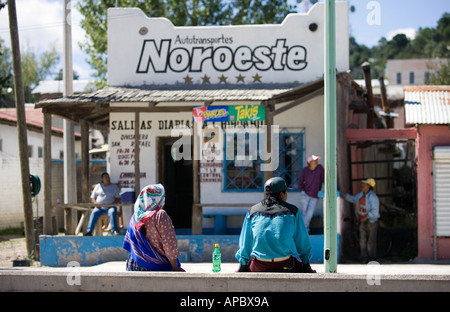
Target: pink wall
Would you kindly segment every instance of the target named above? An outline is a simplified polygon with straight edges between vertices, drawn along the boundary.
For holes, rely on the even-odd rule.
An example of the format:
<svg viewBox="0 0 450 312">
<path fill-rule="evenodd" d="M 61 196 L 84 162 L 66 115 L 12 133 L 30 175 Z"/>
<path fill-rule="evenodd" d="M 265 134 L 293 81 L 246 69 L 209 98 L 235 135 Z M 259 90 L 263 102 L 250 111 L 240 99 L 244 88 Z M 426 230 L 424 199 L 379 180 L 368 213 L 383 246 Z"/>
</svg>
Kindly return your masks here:
<svg viewBox="0 0 450 312">
<path fill-rule="evenodd" d="M 448 126 L 419 125 L 418 130 L 418 135 L 416 147 L 417 177 L 418 226 L 418 258 L 423 259 L 433 259 L 433 181 L 432 150 L 434 146 L 443 146 L 450 145 L 450 131 Z M 438 259 L 450 259 L 450 238 L 442 238 L 437 241 L 438 249 Z"/>
</svg>

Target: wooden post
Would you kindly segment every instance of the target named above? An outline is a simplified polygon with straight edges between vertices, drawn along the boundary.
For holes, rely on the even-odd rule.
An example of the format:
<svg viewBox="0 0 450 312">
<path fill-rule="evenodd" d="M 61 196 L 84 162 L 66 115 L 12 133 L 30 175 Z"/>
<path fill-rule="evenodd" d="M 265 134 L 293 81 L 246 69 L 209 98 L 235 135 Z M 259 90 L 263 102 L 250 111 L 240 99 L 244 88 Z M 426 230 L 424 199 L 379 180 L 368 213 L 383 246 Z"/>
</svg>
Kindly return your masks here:
<svg viewBox="0 0 450 312">
<path fill-rule="evenodd" d="M 192 235 L 202 235 L 202 206 L 196 205 L 200 203 L 200 195 L 199 172 L 200 154 L 200 150 L 201 138 L 198 136 L 201 132 L 202 127 L 202 123 L 193 122 L 193 175 L 193 195 L 192 218 Z"/>
<path fill-rule="evenodd" d="M 44 145 L 43 153 L 44 165 L 44 230 L 44 234 L 49 235 L 54 233 L 52 217 L 52 193 L 51 189 L 52 183 L 52 176 L 51 153 L 51 114 L 43 112 L 43 123 Z"/>
<path fill-rule="evenodd" d="M 135 137 L 134 138 L 134 159 L 135 163 L 134 164 L 135 172 L 134 177 L 135 175 L 135 196 L 136 198 L 139 194 L 141 189 L 140 184 L 140 133 L 139 129 L 140 119 L 139 112 L 135 112 L 134 133 Z"/>
<path fill-rule="evenodd" d="M 28 152 L 27 129 L 25 114 L 24 95 L 24 91 L 22 75 L 21 61 L 19 39 L 16 10 L 15 0 L 8 0 L 8 8 L 10 28 L 11 43 L 13 62 L 14 80 L 17 120 L 18 136 L 19 150 L 21 171 L 23 206 L 27 254 L 30 256 L 34 248 L 34 240 L 33 217 L 30 180 L 29 157 Z"/>
<path fill-rule="evenodd" d="M 90 163 L 89 150 L 89 126 L 86 120 L 81 120 L 80 124 L 81 128 L 81 160 L 82 166 L 81 170 L 82 182 L 82 190 L 81 199 L 84 204 L 90 201 L 90 186 L 89 175 L 90 171 L 89 167 Z M 75 231 L 75 236 L 80 232 L 82 226 L 83 233 L 87 232 L 87 227 L 89 212 L 83 212 L 81 218 L 77 227 Z"/>
<path fill-rule="evenodd" d="M 364 73 L 364 76 L 367 93 L 367 101 L 369 108 L 369 110 L 367 118 L 367 128 L 374 128 L 374 111 L 373 96 L 373 92 L 371 82 L 371 71 L 370 73 L 371 66 L 369 62 L 365 62 L 361 65 Z"/>
<path fill-rule="evenodd" d="M 389 114 L 390 114 L 390 109 L 389 104 L 387 99 L 387 95 L 386 88 L 384 82 L 384 77 L 380 76 L 382 77 L 379 77 L 381 98 L 382 106 L 384 113 Z M 394 126 L 393 118 L 390 115 L 386 117 L 386 124 L 387 128 L 393 128 Z"/>
<path fill-rule="evenodd" d="M 83 202 L 85 203 L 89 201 L 90 190 L 89 177 L 89 128 L 88 124 L 86 120 L 82 120 L 80 123 L 81 127 L 81 151 L 82 173 L 81 171 L 82 179 L 82 193 L 81 197 Z"/>
<path fill-rule="evenodd" d="M 267 146 L 265 150 L 269 153 L 271 153 L 272 156 L 270 160 L 272 162 L 274 161 L 274 157 L 278 157 L 278 155 L 274 156 L 274 151 L 272 148 L 272 137 L 273 115 L 273 111 L 274 109 L 273 104 L 267 104 L 265 107 L 265 119 L 266 129 L 265 138 L 265 142 Z M 264 172 L 264 183 L 273 176 L 273 171 L 269 170 L 265 171 Z"/>
</svg>

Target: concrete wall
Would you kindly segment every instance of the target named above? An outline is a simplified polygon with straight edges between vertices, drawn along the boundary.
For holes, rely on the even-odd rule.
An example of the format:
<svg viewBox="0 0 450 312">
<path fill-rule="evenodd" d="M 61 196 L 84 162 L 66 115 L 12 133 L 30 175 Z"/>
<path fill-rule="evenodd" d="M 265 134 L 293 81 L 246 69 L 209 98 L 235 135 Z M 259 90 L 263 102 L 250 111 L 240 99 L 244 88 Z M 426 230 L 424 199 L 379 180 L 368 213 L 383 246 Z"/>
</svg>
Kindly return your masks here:
<svg viewBox="0 0 450 312">
<path fill-rule="evenodd" d="M 21 186 L 20 163 L 19 158 L 13 157 L 0 157 L 0 195 L 2 199 L 0 202 L 0 230 L 3 229 L 23 226 L 24 218 L 22 192 Z M 41 181 L 41 191 L 33 200 L 33 217 L 42 217 L 44 213 L 44 196 L 43 185 L 44 187 L 43 163 L 42 159 L 34 158 L 29 158 L 30 174 L 38 175 Z M 59 203 L 63 203 L 64 199 L 63 178 L 63 161 L 52 161 L 52 205 Z M 102 162 L 95 164 L 91 164 L 90 184 L 93 185 L 99 182 L 101 173 L 104 170 Z M 64 222 L 63 209 L 52 211 L 52 214 L 56 216 L 57 224 L 57 228 L 60 229 L 64 227 Z M 77 198 L 81 201 L 81 163 L 77 163 Z"/>
<path fill-rule="evenodd" d="M 434 245 L 433 240 L 434 230 L 433 219 L 434 221 L 433 210 L 434 205 L 433 200 L 433 169 L 432 165 L 433 147 L 438 146 L 450 145 L 450 131 L 448 126 L 421 125 L 418 130 L 418 138 L 416 146 L 417 170 L 417 181 L 418 223 L 418 258 L 423 259 L 433 259 Z M 450 259 L 450 238 L 437 238 L 437 259 Z"/>
<path fill-rule="evenodd" d="M 43 266 L 60 267 L 66 266 L 69 262 L 74 261 L 78 262 L 81 266 L 89 266 L 111 261 L 125 261 L 127 256 L 126 252 L 122 247 L 124 236 L 94 236 L 90 237 L 82 236 L 56 236 L 42 235 L 40 238 L 40 261 Z M 177 235 L 179 252 L 181 253 L 180 262 L 210 262 L 215 243 L 219 243 L 222 256 L 222 262 L 228 262 L 237 263 L 235 254 L 239 248 L 239 235 Z M 311 263 L 323 263 L 323 253 L 324 239 L 323 235 L 311 235 L 312 252 Z M 340 245 L 340 235 L 338 235 L 338 250 Z"/>
<path fill-rule="evenodd" d="M 22 185 L 20 171 L 20 159 L 15 157 L 3 158 L 0 158 L 0 170 L 1 174 L 0 183 L 0 195 L 2 199 L 0 202 L 0 229 L 16 227 L 22 227 L 24 220 L 22 189 Z M 41 191 L 33 200 L 33 217 L 42 216 L 44 212 L 43 179 L 43 163 L 42 159 L 29 159 L 30 169 L 30 173 L 38 175 L 41 181 Z M 63 199 L 62 167 L 62 163 L 54 163 L 52 166 L 52 203 L 56 203 L 58 198 Z M 62 211 L 56 213 L 59 223 L 63 222 Z"/>
</svg>

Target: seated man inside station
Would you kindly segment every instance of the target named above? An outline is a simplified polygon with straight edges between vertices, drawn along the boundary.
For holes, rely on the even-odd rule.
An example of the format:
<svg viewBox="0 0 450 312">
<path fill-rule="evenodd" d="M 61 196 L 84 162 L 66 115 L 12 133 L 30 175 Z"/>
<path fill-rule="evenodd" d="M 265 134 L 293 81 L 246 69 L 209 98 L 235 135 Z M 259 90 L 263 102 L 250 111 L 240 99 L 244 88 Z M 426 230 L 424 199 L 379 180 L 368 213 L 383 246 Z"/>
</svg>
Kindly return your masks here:
<svg viewBox="0 0 450 312">
<path fill-rule="evenodd" d="M 267 180 L 264 186 L 264 199 L 259 203 L 251 207 L 247 213 L 244 220 L 239 241 L 239 249 L 235 255 L 240 264 L 239 272 L 284 272 L 315 273 L 316 271 L 312 269 L 309 262 L 311 257 L 311 244 L 308 232 L 305 226 L 302 215 L 299 209 L 295 206 L 286 202 L 287 198 L 287 186 L 285 180 L 279 177 L 275 177 Z"/>
<path fill-rule="evenodd" d="M 121 203 L 121 198 L 120 191 L 119 187 L 115 184 L 111 183 L 110 176 L 107 172 L 103 172 L 101 176 L 101 182 L 95 186 L 93 191 L 91 195 L 91 200 L 93 204 L 110 204 Z M 118 228 L 116 214 L 117 216 L 117 207 L 95 207 L 91 213 L 87 229 L 85 236 L 92 236 L 93 231 L 98 220 L 102 215 L 108 214 L 111 224 L 111 235 L 118 235 Z"/>
</svg>

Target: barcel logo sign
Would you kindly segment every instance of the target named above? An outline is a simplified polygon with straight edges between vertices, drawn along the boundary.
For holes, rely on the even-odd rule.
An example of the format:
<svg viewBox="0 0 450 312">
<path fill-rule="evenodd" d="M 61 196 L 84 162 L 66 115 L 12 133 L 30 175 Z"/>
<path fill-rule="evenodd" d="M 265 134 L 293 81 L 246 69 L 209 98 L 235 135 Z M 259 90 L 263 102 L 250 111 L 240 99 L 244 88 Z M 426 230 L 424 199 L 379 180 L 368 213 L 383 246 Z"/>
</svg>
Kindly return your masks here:
<svg viewBox="0 0 450 312">
<path fill-rule="evenodd" d="M 159 73 L 166 73 L 170 71 L 178 73 L 185 72 L 202 72 L 211 68 L 218 72 L 225 72 L 231 69 L 243 72 L 255 69 L 262 71 L 274 70 L 279 71 L 287 70 L 299 71 L 305 69 L 307 62 L 306 60 L 307 54 L 305 47 L 298 45 L 288 46 L 285 39 L 276 39 L 273 45 L 269 46 L 263 45 L 254 47 L 254 48 L 244 45 L 233 48 L 227 45 L 211 46 L 206 47 L 198 46 L 194 46 L 188 47 L 189 43 L 201 42 L 210 42 L 233 43 L 233 37 L 226 37 L 215 38 L 185 38 L 183 42 L 178 36 L 172 45 L 172 39 L 152 40 L 144 40 L 141 53 L 136 72 L 140 74 L 146 74 L 150 72 Z M 178 47 L 177 43 L 188 42 Z"/>
</svg>

